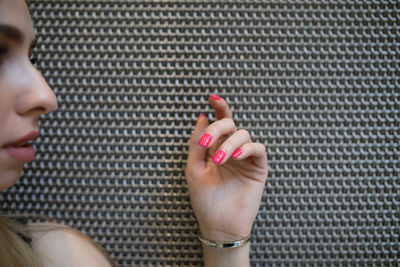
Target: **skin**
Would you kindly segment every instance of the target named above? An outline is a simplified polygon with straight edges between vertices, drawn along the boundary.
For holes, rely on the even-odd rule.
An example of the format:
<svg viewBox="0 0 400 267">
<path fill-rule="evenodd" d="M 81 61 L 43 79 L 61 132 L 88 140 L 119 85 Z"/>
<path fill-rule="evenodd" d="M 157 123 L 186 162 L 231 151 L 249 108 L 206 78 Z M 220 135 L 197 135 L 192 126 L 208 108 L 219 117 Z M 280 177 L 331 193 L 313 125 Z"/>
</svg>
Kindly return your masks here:
<svg viewBox="0 0 400 267">
<path fill-rule="evenodd" d="M 5 189 L 16 183 L 21 174 L 24 163 L 8 155 L 4 150 L 4 145 L 24 136 L 33 130 L 39 130 L 38 121 L 39 117 L 52 111 L 56 108 L 57 102 L 56 97 L 46 82 L 41 75 L 31 63 L 29 59 L 33 52 L 32 45 L 35 39 L 33 28 L 28 9 L 23 1 L 0 0 L 0 25 L 6 25 L 11 26 L 19 30 L 23 35 L 21 39 L 9 38 L 8 34 L 0 33 L 0 126 L 0 173 L 1 177 L 0 182 L 0 191 Z"/>
<path fill-rule="evenodd" d="M 210 96 L 209 101 L 215 111 L 216 121 L 210 124 L 206 116 L 200 116 L 190 139 L 188 161 L 185 171 L 192 206 L 198 221 L 202 237 L 212 240 L 227 241 L 241 240 L 251 232 L 253 222 L 257 214 L 267 176 L 267 158 L 264 144 L 252 142 L 247 130 L 237 130 L 228 105 L 224 99 Z M 0 191 L 14 185 L 20 177 L 24 163 L 9 156 L 4 150 L 5 145 L 39 128 L 38 120 L 42 115 L 50 113 L 56 108 L 57 98 L 41 75 L 32 64 L 29 59 L 33 52 L 34 32 L 28 9 L 23 0 L 0 0 L 0 25 L 12 26 L 22 34 L 18 40 L 0 32 Z M 75 234 L 71 231 L 54 230 L 47 233 L 33 233 L 33 248 L 41 257 L 45 266 L 53 266 L 55 262 L 61 262 L 67 266 L 109 266 L 107 260 L 79 234 Z M 203 245 L 204 259 L 205 266 L 249 266 L 249 243 L 241 247 L 228 249 L 215 249 Z M 212 141 L 206 148 L 198 144 L 204 133 L 212 135 Z M 211 160 L 218 150 L 223 150 L 226 154 L 224 159 L 218 164 Z M 231 157 L 233 152 L 240 147 L 242 154 L 236 158 Z"/>
<path fill-rule="evenodd" d="M 249 235 L 260 204 L 264 187 L 267 177 L 267 158 L 265 146 L 260 143 L 253 143 L 247 130 L 237 130 L 228 105 L 224 99 L 217 100 L 210 96 L 209 101 L 215 111 L 216 121 L 210 124 L 205 116 L 199 118 L 189 142 L 189 156 L 186 171 L 186 175 L 192 207 L 199 223 L 200 230 L 202 237 L 212 240 L 223 241 L 231 241 L 240 240 Z M 249 266 L 249 254 L 250 242 L 244 246 L 227 249 L 213 248 L 203 245 L 203 253 L 205 266 Z M 212 134 L 212 142 L 206 147 L 200 146 L 198 142 L 205 133 Z M 227 152 L 225 157 L 218 165 L 212 160 L 218 149 Z M 236 158 L 231 157 L 234 151 L 240 148 L 243 153 Z"/>
</svg>

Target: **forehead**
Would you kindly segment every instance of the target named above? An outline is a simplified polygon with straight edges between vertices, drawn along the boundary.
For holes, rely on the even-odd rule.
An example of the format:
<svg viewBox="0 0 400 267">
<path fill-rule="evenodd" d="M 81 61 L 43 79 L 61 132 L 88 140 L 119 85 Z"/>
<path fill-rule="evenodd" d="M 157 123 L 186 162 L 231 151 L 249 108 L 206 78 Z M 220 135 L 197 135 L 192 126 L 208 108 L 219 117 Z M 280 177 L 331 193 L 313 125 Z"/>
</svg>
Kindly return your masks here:
<svg viewBox="0 0 400 267">
<path fill-rule="evenodd" d="M 24 41 L 31 42 L 35 37 L 32 23 L 29 11 L 26 4 L 24 0 L 0 0 L 0 24 L 3 24 L 15 27 L 21 31 L 24 35 L 27 40 Z"/>
</svg>

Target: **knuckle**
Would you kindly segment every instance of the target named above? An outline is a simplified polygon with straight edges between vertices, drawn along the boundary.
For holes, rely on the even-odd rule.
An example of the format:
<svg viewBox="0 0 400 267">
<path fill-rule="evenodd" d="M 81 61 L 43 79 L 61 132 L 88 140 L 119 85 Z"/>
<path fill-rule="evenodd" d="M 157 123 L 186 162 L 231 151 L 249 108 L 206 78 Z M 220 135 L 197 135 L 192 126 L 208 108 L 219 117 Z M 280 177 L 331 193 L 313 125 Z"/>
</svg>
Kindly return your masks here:
<svg viewBox="0 0 400 267">
<path fill-rule="evenodd" d="M 262 151 L 266 153 L 266 146 L 264 144 L 260 143 L 256 143 L 257 147 Z"/>
<path fill-rule="evenodd" d="M 232 119 L 230 118 L 225 118 L 214 122 L 211 124 L 206 128 L 206 132 L 208 132 L 212 134 L 215 134 L 220 128 L 225 129 L 229 128 L 234 129 L 236 129 L 236 127 Z M 227 126 L 229 127 L 226 127 Z"/>
<path fill-rule="evenodd" d="M 259 150 L 263 152 L 261 153 L 265 155 L 265 158 L 267 158 L 267 150 L 266 146 L 262 143 L 257 143 Z"/>
<path fill-rule="evenodd" d="M 216 122 L 219 122 L 221 124 L 226 124 L 230 126 L 231 127 L 235 127 L 235 124 L 232 118 L 224 118 Z"/>
<path fill-rule="evenodd" d="M 251 137 L 249 132 L 247 131 L 249 130 L 241 129 L 237 131 L 239 132 L 237 133 L 239 133 L 244 136 L 248 139 Z"/>
<path fill-rule="evenodd" d="M 214 123 L 212 123 L 209 125 L 204 129 L 204 133 L 202 134 L 207 133 L 214 133 L 216 128 L 218 127 L 215 125 L 215 121 Z"/>
<path fill-rule="evenodd" d="M 233 119 L 234 118 L 227 118 L 228 122 L 232 125 L 230 126 L 236 128 L 236 125 Z"/>
<path fill-rule="evenodd" d="M 265 145 L 265 144 L 260 143 L 260 145 L 263 149 L 265 153 L 267 153 L 267 149 Z"/>
<path fill-rule="evenodd" d="M 214 121 L 214 122 L 207 126 L 206 131 L 213 131 L 218 128 L 221 127 L 222 123 L 221 124 L 221 120 L 217 120 L 219 121 Z"/>
<path fill-rule="evenodd" d="M 224 142 L 220 147 L 220 149 L 224 150 L 226 152 L 232 152 L 234 147 L 235 147 L 234 143 L 232 141 L 228 141 L 228 140 Z"/>
</svg>

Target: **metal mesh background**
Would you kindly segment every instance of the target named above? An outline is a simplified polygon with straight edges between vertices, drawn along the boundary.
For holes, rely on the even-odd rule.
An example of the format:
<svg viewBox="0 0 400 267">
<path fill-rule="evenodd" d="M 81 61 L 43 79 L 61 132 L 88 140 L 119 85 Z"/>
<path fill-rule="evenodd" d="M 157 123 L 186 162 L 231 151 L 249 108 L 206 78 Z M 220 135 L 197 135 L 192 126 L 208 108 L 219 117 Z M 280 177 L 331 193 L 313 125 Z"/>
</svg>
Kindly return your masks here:
<svg viewBox="0 0 400 267">
<path fill-rule="evenodd" d="M 306 2 L 249 2 L 229 1 L 209 2 L 153 1 L 29 1 L 39 41 L 37 52 L 39 59 L 38 66 L 58 96 L 59 110 L 41 121 L 42 135 L 37 143 L 38 159 L 28 167 L 17 185 L 0 196 L 2 209 L 9 213 L 31 213 L 43 215 L 80 229 L 102 244 L 120 266 L 202 266 L 200 245 L 196 239 L 197 225 L 190 206 L 184 174 L 188 140 L 198 114 L 205 111 L 210 119 L 215 118 L 207 102 L 208 94 L 217 93 L 230 102 L 238 128 L 248 128 L 254 140 L 265 144 L 268 152 L 270 171 L 258 217 L 254 226 L 251 257 L 252 266 L 287 265 L 400 265 L 399 254 L 400 195 L 399 133 L 400 7 L 396 1 L 382 3 L 374 1 Z"/>
</svg>

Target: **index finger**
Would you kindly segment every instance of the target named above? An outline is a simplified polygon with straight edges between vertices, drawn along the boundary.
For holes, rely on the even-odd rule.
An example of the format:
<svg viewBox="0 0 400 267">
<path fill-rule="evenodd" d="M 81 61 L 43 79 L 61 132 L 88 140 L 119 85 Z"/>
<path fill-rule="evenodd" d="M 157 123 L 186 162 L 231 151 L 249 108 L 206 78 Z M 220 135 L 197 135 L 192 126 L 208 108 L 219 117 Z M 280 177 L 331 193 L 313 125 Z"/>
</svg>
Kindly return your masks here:
<svg viewBox="0 0 400 267">
<path fill-rule="evenodd" d="M 209 96 L 209 101 L 211 105 L 215 110 L 216 120 L 219 120 L 225 118 L 232 118 L 232 113 L 228 105 L 224 99 L 217 95 L 214 94 Z"/>
</svg>

